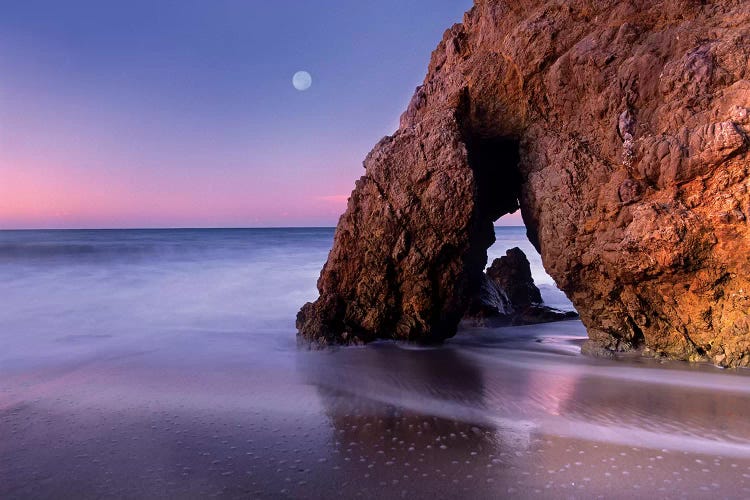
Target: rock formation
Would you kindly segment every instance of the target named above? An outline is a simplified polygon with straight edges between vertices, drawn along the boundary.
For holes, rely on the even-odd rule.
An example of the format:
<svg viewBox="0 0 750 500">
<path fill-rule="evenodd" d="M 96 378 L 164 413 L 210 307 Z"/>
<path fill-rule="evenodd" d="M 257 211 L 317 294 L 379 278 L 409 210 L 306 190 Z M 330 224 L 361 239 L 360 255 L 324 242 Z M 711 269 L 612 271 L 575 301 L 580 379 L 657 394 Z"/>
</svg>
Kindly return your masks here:
<svg viewBox="0 0 750 500">
<path fill-rule="evenodd" d="M 523 251 L 516 247 L 506 251 L 506 255 L 496 259 L 482 276 L 479 289 L 473 296 L 464 317 L 472 326 L 496 326 L 530 324 L 578 318 L 578 313 L 562 311 L 544 305 L 540 291 L 536 286 L 531 273 L 530 264 Z"/>
<path fill-rule="evenodd" d="M 383 337 L 437 342 L 453 334 L 472 294 L 479 287 L 487 249 L 493 241 L 492 221 L 520 207 L 530 240 L 540 252 L 547 271 L 576 306 L 593 342 L 610 350 L 644 349 L 682 359 L 707 360 L 726 366 L 750 366 L 750 155 L 750 4 L 742 0 L 478 0 L 461 23 L 448 29 L 432 56 L 425 82 L 416 91 L 394 135 L 382 139 L 364 161 L 365 175 L 358 181 L 336 231 L 334 246 L 318 281 L 320 299 L 303 307 L 297 319 L 301 336 L 314 342 L 361 342 Z"/>
<path fill-rule="evenodd" d="M 506 255 L 494 260 L 491 266 L 487 269 L 486 274 L 500 289 L 504 290 L 512 305 L 517 308 L 524 307 L 534 303 L 542 303 L 542 296 L 535 284 L 531 273 L 530 264 L 525 254 L 519 248 L 515 247 L 506 251 Z"/>
</svg>

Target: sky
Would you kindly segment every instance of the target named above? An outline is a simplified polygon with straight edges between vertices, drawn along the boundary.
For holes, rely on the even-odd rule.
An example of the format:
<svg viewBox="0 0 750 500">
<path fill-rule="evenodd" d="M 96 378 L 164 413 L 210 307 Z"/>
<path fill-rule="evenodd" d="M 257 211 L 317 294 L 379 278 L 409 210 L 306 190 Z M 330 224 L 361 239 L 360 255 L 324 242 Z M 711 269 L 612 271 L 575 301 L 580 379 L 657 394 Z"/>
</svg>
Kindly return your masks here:
<svg viewBox="0 0 750 500">
<path fill-rule="evenodd" d="M 335 226 L 356 179 L 363 174 L 362 159 L 382 136 L 393 133 L 415 87 L 422 81 L 432 52 L 446 28 L 462 19 L 472 0 L 381 0 L 377 3 L 346 0 L 176 0 L 112 2 L 73 0 L 0 1 L 0 228 L 199 227 Z M 295 90 L 291 77 L 301 69 L 312 74 L 312 86 L 304 91 Z M 516 213 L 502 222 L 521 224 Z"/>
</svg>

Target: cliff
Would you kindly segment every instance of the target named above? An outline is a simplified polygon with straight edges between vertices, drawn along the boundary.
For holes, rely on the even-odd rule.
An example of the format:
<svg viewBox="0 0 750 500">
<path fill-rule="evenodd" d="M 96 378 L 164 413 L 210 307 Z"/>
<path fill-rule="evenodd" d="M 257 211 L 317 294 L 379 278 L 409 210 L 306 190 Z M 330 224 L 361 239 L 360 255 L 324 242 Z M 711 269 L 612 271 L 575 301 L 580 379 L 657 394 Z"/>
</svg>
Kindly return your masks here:
<svg viewBox="0 0 750 500">
<path fill-rule="evenodd" d="M 381 140 L 364 161 L 365 175 L 359 179 L 337 228 L 334 245 L 318 283 L 320 298 L 302 308 L 297 320 L 301 336 L 316 343 L 365 342 L 381 337 L 435 342 L 453 335 L 472 295 L 480 285 L 488 248 L 494 240 L 492 221 L 520 208 L 531 241 L 540 252 L 545 268 L 576 306 L 594 344 L 612 350 L 644 349 L 677 358 L 709 361 L 726 366 L 750 366 L 750 164 L 748 153 L 750 126 L 750 5 L 740 0 L 568 0 L 478 0 L 461 23 L 448 29 L 433 54 L 425 81 L 416 91 L 394 135 Z"/>
</svg>

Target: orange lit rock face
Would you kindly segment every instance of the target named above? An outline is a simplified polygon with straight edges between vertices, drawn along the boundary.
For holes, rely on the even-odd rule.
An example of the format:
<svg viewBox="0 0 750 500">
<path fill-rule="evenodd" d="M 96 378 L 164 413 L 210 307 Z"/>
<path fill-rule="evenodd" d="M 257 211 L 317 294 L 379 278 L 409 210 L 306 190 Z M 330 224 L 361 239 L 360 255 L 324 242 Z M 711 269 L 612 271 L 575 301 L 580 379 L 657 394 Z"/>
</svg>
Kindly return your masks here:
<svg viewBox="0 0 750 500">
<path fill-rule="evenodd" d="M 301 336 L 318 343 L 364 342 L 379 338 L 437 341 L 452 335 L 486 263 L 486 249 L 493 242 L 492 221 L 520 206 L 529 236 L 541 254 L 546 269 L 575 304 L 594 344 L 613 350 L 645 349 L 678 358 L 709 361 L 728 366 L 750 366 L 750 5 L 742 1 L 663 0 L 607 1 L 478 0 L 461 24 L 448 29 L 434 53 L 423 85 L 418 88 L 394 135 L 383 139 L 364 160 L 365 170 L 338 225 L 333 248 L 318 283 L 321 298 L 303 307 L 297 320 Z"/>
</svg>

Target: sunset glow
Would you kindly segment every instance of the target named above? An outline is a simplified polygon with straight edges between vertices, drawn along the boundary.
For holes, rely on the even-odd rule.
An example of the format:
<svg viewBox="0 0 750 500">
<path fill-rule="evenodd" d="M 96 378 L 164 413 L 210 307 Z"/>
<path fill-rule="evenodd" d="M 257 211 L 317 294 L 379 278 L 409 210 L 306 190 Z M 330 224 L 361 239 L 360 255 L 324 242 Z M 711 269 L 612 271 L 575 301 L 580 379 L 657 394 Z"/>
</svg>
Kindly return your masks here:
<svg viewBox="0 0 750 500">
<path fill-rule="evenodd" d="M 297 4 L 294 10 L 248 3 L 225 9 L 186 4 L 166 27 L 145 21 L 159 15 L 173 16 L 167 4 L 136 2 L 120 7 L 89 4 L 78 6 L 50 4 L 41 9 L 22 3 L 6 9 L 0 21 L 0 228 L 335 226 L 356 180 L 363 174 L 362 159 L 381 137 L 393 132 L 415 86 L 421 82 L 430 53 L 448 18 L 458 20 L 470 1 L 437 5 L 426 17 L 423 11 L 417 33 L 409 22 L 409 7 L 383 9 L 367 5 L 345 6 L 346 16 L 363 30 L 340 32 L 337 21 L 315 5 Z M 299 63 L 315 74 L 315 85 L 301 93 L 289 83 Z M 374 37 L 364 28 L 373 24 L 389 32 Z M 289 33 L 283 43 L 267 44 L 281 32 Z"/>
</svg>

